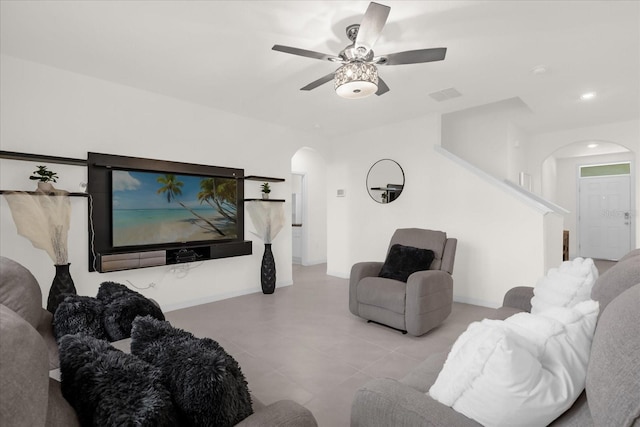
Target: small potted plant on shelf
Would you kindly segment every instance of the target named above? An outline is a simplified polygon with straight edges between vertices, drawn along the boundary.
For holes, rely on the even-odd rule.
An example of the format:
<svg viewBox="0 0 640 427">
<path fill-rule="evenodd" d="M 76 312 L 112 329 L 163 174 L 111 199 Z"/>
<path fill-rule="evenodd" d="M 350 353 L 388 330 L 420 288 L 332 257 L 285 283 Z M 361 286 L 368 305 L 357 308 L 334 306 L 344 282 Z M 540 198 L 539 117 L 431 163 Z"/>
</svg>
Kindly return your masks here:
<svg viewBox="0 0 640 427">
<path fill-rule="evenodd" d="M 53 191 L 54 188 L 51 182 L 57 182 L 58 175 L 54 172 L 47 169 L 47 166 L 40 165 L 33 173 L 28 179 L 38 181 L 38 189 L 44 191 Z"/>
<path fill-rule="evenodd" d="M 269 199 L 269 194 L 271 191 L 270 186 L 268 182 L 266 182 L 261 185 L 262 197 L 264 199 Z"/>
</svg>

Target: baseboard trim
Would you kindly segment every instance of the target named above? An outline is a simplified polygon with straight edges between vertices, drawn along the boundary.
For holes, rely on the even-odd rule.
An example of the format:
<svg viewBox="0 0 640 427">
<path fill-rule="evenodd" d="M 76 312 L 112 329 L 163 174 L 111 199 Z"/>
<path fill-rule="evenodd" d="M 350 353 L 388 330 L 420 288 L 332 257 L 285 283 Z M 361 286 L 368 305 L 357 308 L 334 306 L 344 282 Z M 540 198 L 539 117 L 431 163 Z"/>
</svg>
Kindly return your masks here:
<svg viewBox="0 0 640 427">
<path fill-rule="evenodd" d="M 305 262 L 301 261 L 301 265 L 306 266 L 310 266 L 322 264 L 326 264 L 327 260 L 326 259 L 323 259 L 319 260 L 315 260 L 307 261 Z"/>
<path fill-rule="evenodd" d="M 499 308 L 502 304 L 498 304 L 488 301 L 479 299 L 460 296 L 454 295 L 453 298 L 454 302 L 464 303 L 467 304 L 485 307 L 490 308 Z"/>
<path fill-rule="evenodd" d="M 350 276 L 349 273 L 340 272 L 336 271 L 327 270 L 326 274 L 330 276 L 339 277 L 337 278 L 349 279 Z"/>
<path fill-rule="evenodd" d="M 201 298 L 196 299 L 173 304 L 169 304 L 161 307 L 164 312 L 168 312 L 191 307 L 209 303 L 241 296 L 256 293 L 261 293 L 262 291 L 261 286 L 256 288 L 249 288 Z M 293 285 L 293 281 L 288 281 L 284 282 L 278 282 L 276 285 L 276 294 L 278 288 L 281 288 Z"/>
</svg>

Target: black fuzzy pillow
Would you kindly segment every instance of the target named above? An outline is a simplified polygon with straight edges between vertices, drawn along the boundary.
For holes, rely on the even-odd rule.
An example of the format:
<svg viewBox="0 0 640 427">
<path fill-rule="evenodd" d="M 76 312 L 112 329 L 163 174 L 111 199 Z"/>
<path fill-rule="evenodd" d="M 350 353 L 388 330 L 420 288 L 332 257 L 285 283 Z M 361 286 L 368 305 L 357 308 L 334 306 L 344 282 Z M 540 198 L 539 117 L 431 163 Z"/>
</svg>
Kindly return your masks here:
<svg viewBox="0 0 640 427">
<path fill-rule="evenodd" d="M 75 410 L 82 425 L 106 426 L 172 426 L 177 425 L 176 411 L 169 392 L 162 383 L 160 371 L 156 368 L 132 355 L 124 353 L 112 347 L 108 342 L 85 335 L 63 335 L 59 343 L 62 394 Z"/>
<path fill-rule="evenodd" d="M 67 334 L 84 333 L 99 339 L 107 339 L 107 335 L 103 325 L 103 320 L 104 304 L 98 299 L 86 296 L 81 296 L 68 294 L 58 306 L 55 312 L 53 322 L 54 334 L 57 340 Z"/>
<path fill-rule="evenodd" d="M 407 281 L 410 275 L 417 271 L 429 270 L 430 266 L 433 261 L 435 256 L 433 250 L 423 249 L 398 244 L 394 244 L 391 248 L 380 272 L 379 277 L 387 278 L 405 282 Z"/>
<path fill-rule="evenodd" d="M 96 297 L 102 301 L 106 304 L 116 299 L 121 298 L 128 295 L 142 295 L 137 292 L 120 283 L 105 281 L 100 284 Z"/>
<path fill-rule="evenodd" d="M 159 368 L 162 372 L 165 383 L 170 391 L 181 418 L 183 424 L 194 426 L 233 426 L 252 414 L 252 404 L 246 380 L 236 360 L 231 356 L 214 340 L 207 338 L 198 339 L 190 333 L 173 327 L 168 322 L 158 321 L 150 316 L 136 318 L 133 322 L 131 348 L 133 354 Z"/>
<path fill-rule="evenodd" d="M 130 337 L 132 324 L 133 320 L 138 316 L 144 316 L 149 315 L 157 319 L 161 320 L 165 319 L 164 315 L 159 307 L 153 302 L 137 292 L 134 291 L 121 284 L 110 282 L 104 282 L 100 286 L 97 296 L 105 305 L 103 316 L 103 326 L 110 341 L 115 341 Z"/>
</svg>

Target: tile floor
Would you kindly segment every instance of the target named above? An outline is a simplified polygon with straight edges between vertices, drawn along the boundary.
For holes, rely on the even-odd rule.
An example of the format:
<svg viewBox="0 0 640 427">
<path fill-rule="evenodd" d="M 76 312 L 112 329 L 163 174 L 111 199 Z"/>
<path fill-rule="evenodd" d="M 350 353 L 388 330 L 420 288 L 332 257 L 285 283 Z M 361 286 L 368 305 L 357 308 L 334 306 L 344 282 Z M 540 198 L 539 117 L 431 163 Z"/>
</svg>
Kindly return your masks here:
<svg viewBox="0 0 640 427">
<path fill-rule="evenodd" d="M 349 426 L 352 397 L 358 388 L 373 377 L 400 378 L 431 354 L 445 350 L 458 335 L 473 321 L 482 319 L 491 313 L 490 309 L 454 302 L 453 312 L 443 324 L 422 337 L 412 337 L 379 325 L 371 324 L 351 314 L 348 309 L 348 280 L 325 275 L 326 264 L 308 267 L 294 266 L 293 275 L 294 285 L 277 289 L 273 296 L 256 293 L 166 313 L 167 319 L 175 326 L 189 331 L 200 337 L 209 337 L 218 341 L 240 364 L 253 394 L 266 405 L 281 399 L 291 399 L 310 409 L 321 427 L 334 427 Z"/>
</svg>

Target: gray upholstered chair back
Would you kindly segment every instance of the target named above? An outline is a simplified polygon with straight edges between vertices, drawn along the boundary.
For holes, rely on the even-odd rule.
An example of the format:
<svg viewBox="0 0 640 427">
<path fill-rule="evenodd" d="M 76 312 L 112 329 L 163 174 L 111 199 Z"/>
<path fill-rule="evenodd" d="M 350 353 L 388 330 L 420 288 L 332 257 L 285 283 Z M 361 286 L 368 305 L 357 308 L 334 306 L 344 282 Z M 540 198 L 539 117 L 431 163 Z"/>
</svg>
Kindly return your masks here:
<svg viewBox="0 0 640 427">
<path fill-rule="evenodd" d="M 435 256 L 430 269 L 445 271 L 452 275 L 454 263 L 457 243 L 457 239 L 447 238 L 446 232 L 414 228 L 396 229 L 391 239 L 388 251 L 394 244 L 398 244 L 432 250 Z"/>
</svg>

